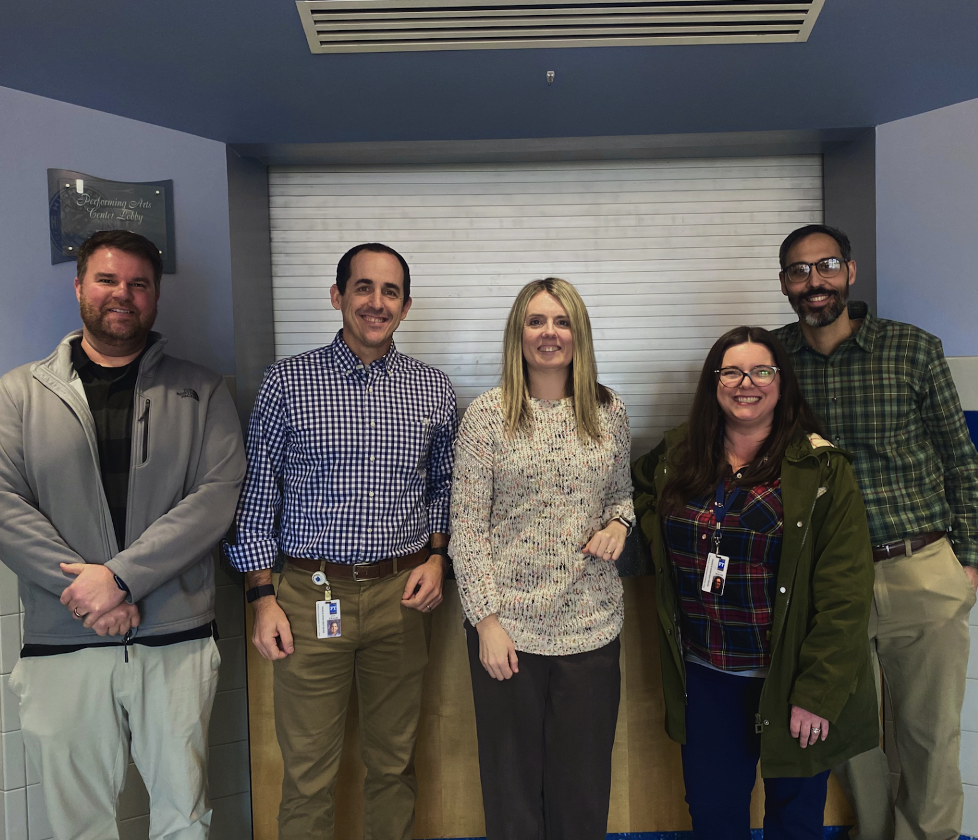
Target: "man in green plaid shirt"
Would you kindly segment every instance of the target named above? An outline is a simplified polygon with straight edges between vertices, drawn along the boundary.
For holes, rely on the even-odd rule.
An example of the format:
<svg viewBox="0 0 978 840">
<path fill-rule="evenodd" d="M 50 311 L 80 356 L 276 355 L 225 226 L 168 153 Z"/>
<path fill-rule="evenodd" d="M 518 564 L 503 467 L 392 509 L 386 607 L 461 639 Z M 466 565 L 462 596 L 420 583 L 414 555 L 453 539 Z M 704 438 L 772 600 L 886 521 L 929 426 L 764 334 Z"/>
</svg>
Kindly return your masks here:
<svg viewBox="0 0 978 840">
<path fill-rule="evenodd" d="M 894 803 L 889 794 L 887 760 L 881 749 L 858 756 L 838 771 L 851 790 L 862 840 L 957 840 L 962 822 L 963 794 L 959 767 L 960 725 L 969 650 L 968 618 L 978 586 L 978 460 L 939 339 L 912 325 L 874 318 L 865 304 L 847 300 L 857 273 L 848 238 L 840 230 L 811 224 L 792 232 L 780 247 L 781 287 L 800 320 L 775 331 L 791 356 L 804 393 L 836 445 L 850 451 L 867 510 L 876 563 L 875 595 L 869 630 L 872 654 L 882 668 L 892 700 L 895 738 L 901 762 L 901 778 Z"/>
</svg>

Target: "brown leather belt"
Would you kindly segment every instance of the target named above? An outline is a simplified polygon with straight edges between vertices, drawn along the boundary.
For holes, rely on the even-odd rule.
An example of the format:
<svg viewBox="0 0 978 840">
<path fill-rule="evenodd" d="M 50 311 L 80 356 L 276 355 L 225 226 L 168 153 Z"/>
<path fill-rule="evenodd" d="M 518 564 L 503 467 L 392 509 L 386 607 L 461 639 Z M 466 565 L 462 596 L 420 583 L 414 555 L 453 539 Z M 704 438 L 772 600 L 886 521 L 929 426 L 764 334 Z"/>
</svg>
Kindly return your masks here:
<svg viewBox="0 0 978 840">
<path fill-rule="evenodd" d="M 285 556 L 286 561 L 299 569 L 310 572 L 324 571 L 328 579 L 353 580 L 358 582 L 380 580 L 404 570 L 416 567 L 427 561 L 431 547 L 425 546 L 411 554 L 387 559 L 373 563 L 340 564 L 316 559 Z"/>
<path fill-rule="evenodd" d="M 910 552 L 916 552 L 929 545 L 947 536 L 947 531 L 934 531 L 905 540 L 901 540 L 873 547 L 873 558 L 875 563 L 889 558 L 907 555 L 907 543 L 909 543 Z"/>
</svg>

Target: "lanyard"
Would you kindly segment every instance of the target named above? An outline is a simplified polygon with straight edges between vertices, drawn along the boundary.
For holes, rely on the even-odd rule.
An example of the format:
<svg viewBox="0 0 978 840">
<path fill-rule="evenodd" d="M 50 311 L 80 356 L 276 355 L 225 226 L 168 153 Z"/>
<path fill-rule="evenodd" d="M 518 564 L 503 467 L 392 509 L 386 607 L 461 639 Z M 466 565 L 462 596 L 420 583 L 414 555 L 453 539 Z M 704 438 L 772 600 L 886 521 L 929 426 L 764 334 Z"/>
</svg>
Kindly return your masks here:
<svg viewBox="0 0 978 840">
<path fill-rule="evenodd" d="M 725 497 L 724 488 L 724 481 L 720 480 L 716 492 L 714 511 L 715 527 L 713 538 L 715 553 L 719 554 L 719 549 L 721 537 L 721 527 L 725 516 L 725 512 L 736 496 L 739 488 L 735 487 L 732 488 L 730 494 Z"/>
</svg>

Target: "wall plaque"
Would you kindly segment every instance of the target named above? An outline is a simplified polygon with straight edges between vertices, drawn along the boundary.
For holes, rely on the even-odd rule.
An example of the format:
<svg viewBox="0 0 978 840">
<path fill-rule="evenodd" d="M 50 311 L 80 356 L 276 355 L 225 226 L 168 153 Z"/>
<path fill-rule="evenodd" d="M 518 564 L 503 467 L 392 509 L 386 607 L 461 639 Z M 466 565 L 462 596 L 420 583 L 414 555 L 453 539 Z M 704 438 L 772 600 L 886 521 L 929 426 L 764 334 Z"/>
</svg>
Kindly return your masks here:
<svg viewBox="0 0 978 840">
<path fill-rule="evenodd" d="M 48 169 L 48 184 L 51 260 L 53 264 L 75 260 L 79 246 L 93 233 L 103 230 L 127 230 L 141 234 L 154 243 L 161 252 L 164 273 L 175 273 L 176 267 L 173 228 L 172 180 L 132 183 L 111 181 L 68 170 Z"/>
</svg>

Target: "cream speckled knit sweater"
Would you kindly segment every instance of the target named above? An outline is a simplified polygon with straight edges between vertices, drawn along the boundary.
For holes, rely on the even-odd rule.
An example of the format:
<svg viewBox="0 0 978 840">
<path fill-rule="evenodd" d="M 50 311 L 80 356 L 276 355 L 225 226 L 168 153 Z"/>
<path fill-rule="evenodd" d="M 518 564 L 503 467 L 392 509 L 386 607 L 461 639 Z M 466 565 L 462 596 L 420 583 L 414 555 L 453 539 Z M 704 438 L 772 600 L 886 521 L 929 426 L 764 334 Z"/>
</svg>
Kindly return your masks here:
<svg viewBox="0 0 978 840">
<path fill-rule="evenodd" d="M 532 400 L 533 431 L 513 437 L 505 436 L 501 388 L 495 388 L 478 397 L 464 414 L 458 438 L 452 493 L 452 533 L 450 547 L 465 615 L 473 625 L 494 612 L 519 651 L 549 655 L 565 655 L 597 649 L 615 640 L 624 619 L 622 586 L 614 564 L 581 553 L 590 536 L 618 515 L 634 520 L 629 464 L 630 438 L 626 409 L 618 397 L 600 409 L 604 435 L 600 442 L 580 441 L 571 399 L 553 401 Z"/>
</svg>

